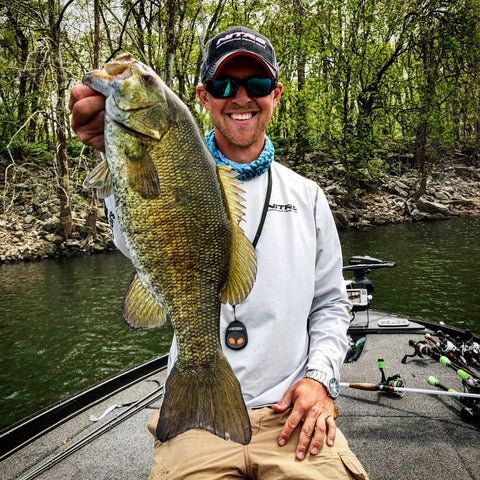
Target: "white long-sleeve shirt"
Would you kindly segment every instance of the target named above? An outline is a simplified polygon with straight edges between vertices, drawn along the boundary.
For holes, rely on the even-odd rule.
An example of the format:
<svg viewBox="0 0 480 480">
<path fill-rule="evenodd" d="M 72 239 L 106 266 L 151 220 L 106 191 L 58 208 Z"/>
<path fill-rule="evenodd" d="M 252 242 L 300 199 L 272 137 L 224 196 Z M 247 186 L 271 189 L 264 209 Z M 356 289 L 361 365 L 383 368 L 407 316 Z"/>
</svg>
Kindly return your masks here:
<svg viewBox="0 0 480 480">
<path fill-rule="evenodd" d="M 220 334 L 223 350 L 239 381 L 247 408 L 270 405 L 278 401 L 292 384 L 304 377 L 306 369 L 316 369 L 339 379 L 339 370 L 346 353 L 350 303 L 347 298 L 342 275 L 342 255 L 336 227 L 325 196 L 317 184 L 304 178 L 276 162 L 272 162 L 272 191 L 265 223 L 255 251 L 257 256 L 257 276 L 252 290 L 247 298 L 236 307 L 236 318 L 245 324 L 248 334 L 248 345 L 240 350 L 232 350 L 225 345 L 225 329 L 234 320 L 232 305 L 221 305 Z M 252 241 L 259 225 L 267 189 L 267 173 L 243 183 L 246 210 L 245 221 L 240 224 L 248 238 Z M 129 255 L 115 219 L 113 196 L 105 200 L 107 209 L 114 214 L 110 222 L 116 246 Z M 173 366 L 176 356 L 175 337 L 170 351 L 169 368 Z"/>
</svg>

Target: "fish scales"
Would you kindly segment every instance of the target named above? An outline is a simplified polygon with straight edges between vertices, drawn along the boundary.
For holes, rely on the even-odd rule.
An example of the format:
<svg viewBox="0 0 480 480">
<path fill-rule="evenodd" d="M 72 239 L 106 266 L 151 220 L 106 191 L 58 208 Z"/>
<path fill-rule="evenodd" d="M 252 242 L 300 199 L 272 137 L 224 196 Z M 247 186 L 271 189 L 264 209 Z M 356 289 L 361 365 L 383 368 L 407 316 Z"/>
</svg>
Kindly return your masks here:
<svg viewBox="0 0 480 480">
<path fill-rule="evenodd" d="M 221 301 L 241 301 L 252 287 L 256 270 L 256 263 L 253 248 L 239 227 L 238 190 L 228 171 L 218 169 L 188 109 L 151 69 L 137 61 L 127 53 L 100 69 L 87 75 L 84 82 L 106 95 L 105 140 L 107 164 L 95 168 L 83 184 L 107 192 L 112 185 L 120 226 L 136 272 L 125 297 L 123 311 L 126 322 L 134 328 L 150 328 L 162 324 L 169 315 L 174 327 L 178 350 L 177 360 L 167 380 L 165 396 L 157 429 L 157 437 L 163 441 L 191 428 L 202 428 L 224 438 L 245 444 L 249 442 L 251 435 L 249 420 L 238 383 L 221 349 L 219 322 Z"/>
<path fill-rule="evenodd" d="M 127 226 L 124 233 L 129 240 L 129 249 L 138 271 L 143 274 L 148 271 L 153 294 L 161 293 L 173 320 L 178 343 L 178 354 L 179 368 L 199 368 L 201 364 L 210 363 L 220 356 L 219 322 L 211 319 L 219 319 L 220 305 L 218 293 L 225 282 L 228 274 L 229 253 L 231 244 L 231 226 L 224 208 L 213 161 L 206 151 L 204 162 L 192 162 L 191 168 L 184 168 L 186 162 L 199 156 L 193 140 L 179 145 L 177 138 L 190 138 L 198 134 L 195 130 L 188 132 L 188 123 L 171 127 L 162 142 L 156 142 L 149 151 L 159 178 L 160 196 L 152 200 L 141 199 L 130 187 L 124 176 L 117 194 L 118 199 L 117 210 Z M 112 122 L 112 135 L 116 137 L 118 127 Z M 201 340 L 194 343 L 186 341 L 186 336 Z M 206 351 L 210 356 L 206 358 L 205 345 L 216 345 Z M 160 268 L 151 269 L 153 262 L 157 262 Z M 215 196 L 210 193 L 212 189 L 218 190 Z M 217 296 L 217 301 L 204 301 Z M 210 291 L 205 291 L 205 285 L 211 287 Z M 149 252 L 155 252 L 154 258 Z"/>
</svg>

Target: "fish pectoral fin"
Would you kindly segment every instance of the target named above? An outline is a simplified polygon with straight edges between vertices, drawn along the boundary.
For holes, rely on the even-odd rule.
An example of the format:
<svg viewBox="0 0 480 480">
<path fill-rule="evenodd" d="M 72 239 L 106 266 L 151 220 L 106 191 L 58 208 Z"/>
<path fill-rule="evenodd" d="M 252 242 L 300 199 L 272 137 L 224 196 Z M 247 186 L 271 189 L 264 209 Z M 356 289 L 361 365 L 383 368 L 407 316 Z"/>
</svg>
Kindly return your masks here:
<svg viewBox="0 0 480 480">
<path fill-rule="evenodd" d="M 93 189 L 97 189 L 97 194 L 99 198 L 105 198 L 111 195 L 113 191 L 113 186 L 112 179 L 108 164 L 102 152 L 102 161 L 96 165 L 92 171 L 88 174 L 83 183 L 83 188 Z"/>
<path fill-rule="evenodd" d="M 144 330 L 158 328 L 165 324 L 168 317 L 168 310 L 164 305 L 156 302 L 144 286 L 141 281 L 137 273 L 135 273 L 130 283 L 123 301 L 122 310 L 123 317 L 128 326 L 132 329 L 139 329 Z"/>
<path fill-rule="evenodd" d="M 198 371 L 182 373 L 175 364 L 167 379 L 165 387 L 165 393 L 156 430 L 157 437 L 162 443 L 188 430 L 199 428 L 210 432 L 224 439 L 245 445 L 251 441 L 251 426 L 249 416 L 244 403 L 239 383 L 223 354 L 217 365 L 213 365 L 209 371 Z"/>
<path fill-rule="evenodd" d="M 232 251 L 229 270 L 229 275 L 221 293 L 221 301 L 225 303 L 238 304 L 246 298 L 252 289 L 256 276 L 257 264 L 255 251 L 251 243 L 245 235 L 238 223 L 244 218 L 244 206 L 242 203 L 243 199 L 241 194 L 245 192 L 238 186 L 241 182 L 233 177 L 237 174 L 228 166 L 219 165 L 217 168 L 218 177 L 222 187 L 228 215 L 232 224 L 233 235 L 232 236 Z"/>
<path fill-rule="evenodd" d="M 132 159 L 133 155 L 129 157 L 128 168 L 129 186 L 140 195 L 143 199 L 154 199 L 159 197 L 160 193 L 160 184 L 156 168 L 148 151 L 145 152 L 141 159 Z"/>
</svg>

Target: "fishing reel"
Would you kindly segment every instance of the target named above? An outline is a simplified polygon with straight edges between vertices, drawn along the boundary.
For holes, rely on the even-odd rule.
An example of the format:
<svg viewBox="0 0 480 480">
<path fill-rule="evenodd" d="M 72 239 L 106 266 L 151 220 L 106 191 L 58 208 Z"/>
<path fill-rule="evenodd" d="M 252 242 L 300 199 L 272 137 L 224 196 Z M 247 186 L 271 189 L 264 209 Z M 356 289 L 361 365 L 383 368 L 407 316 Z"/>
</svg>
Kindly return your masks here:
<svg viewBox="0 0 480 480">
<path fill-rule="evenodd" d="M 480 380 L 470 376 L 462 379 L 462 384 L 466 392 L 471 393 L 480 394 Z"/>
<path fill-rule="evenodd" d="M 405 380 L 398 374 L 386 378 L 384 370 L 384 359 L 378 359 L 377 361 L 378 367 L 381 373 L 381 380 L 379 383 L 380 386 L 395 387 L 405 387 Z M 400 398 L 404 396 L 405 392 L 385 389 L 386 390 L 381 390 L 385 393 L 396 397 L 400 397 Z"/>
<path fill-rule="evenodd" d="M 480 400 L 467 398 L 462 399 L 463 406 L 460 412 L 460 415 L 463 420 L 468 423 L 480 423 Z M 470 393 L 480 393 L 480 380 L 476 379 L 472 377 L 462 379 L 462 384 L 465 392 Z"/>
<path fill-rule="evenodd" d="M 409 355 L 410 354 L 405 354 L 401 361 L 402 364 L 406 364 L 408 358 L 413 358 L 417 356 L 421 358 L 431 358 L 434 353 L 430 345 L 420 341 L 416 342 L 413 339 L 409 340 L 409 345 L 414 348 L 414 353 Z"/>
</svg>

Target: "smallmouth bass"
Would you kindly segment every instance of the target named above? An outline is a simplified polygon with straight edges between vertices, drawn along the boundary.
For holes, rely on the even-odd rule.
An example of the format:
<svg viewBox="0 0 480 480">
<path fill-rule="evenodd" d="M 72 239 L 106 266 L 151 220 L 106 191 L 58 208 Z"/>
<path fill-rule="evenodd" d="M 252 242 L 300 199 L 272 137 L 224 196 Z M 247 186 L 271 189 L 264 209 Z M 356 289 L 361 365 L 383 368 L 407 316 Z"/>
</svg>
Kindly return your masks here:
<svg viewBox="0 0 480 480">
<path fill-rule="evenodd" d="M 133 329 L 150 329 L 163 325 L 169 316 L 174 327 L 178 350 L 177 360 L 167 380 L 157 431 L 157 438 L 163 442 L 189 429 L 200 428 L 241 444 L 248 444 L 251 438 L 250 422 L 237 380 L 221 349 L 219 330 L 221 302 L 237 304 L 249 294 L 256 276 L 256 259 L 254 250 L 239 225 L 244 213 L 239 183 L 230 167 L 217 166 L 189 110 L 152 70 L 126 53 L 85 76 L 83 82 L 107 97 L 105 111 L 105 159 L 85 178 L 84 187 L 97 189 L 99 196 L 104 198 L 113 192 L 120 227 L 136 271 L 123 301 L 122 313 L 127 324 Z"/>
</svg>

